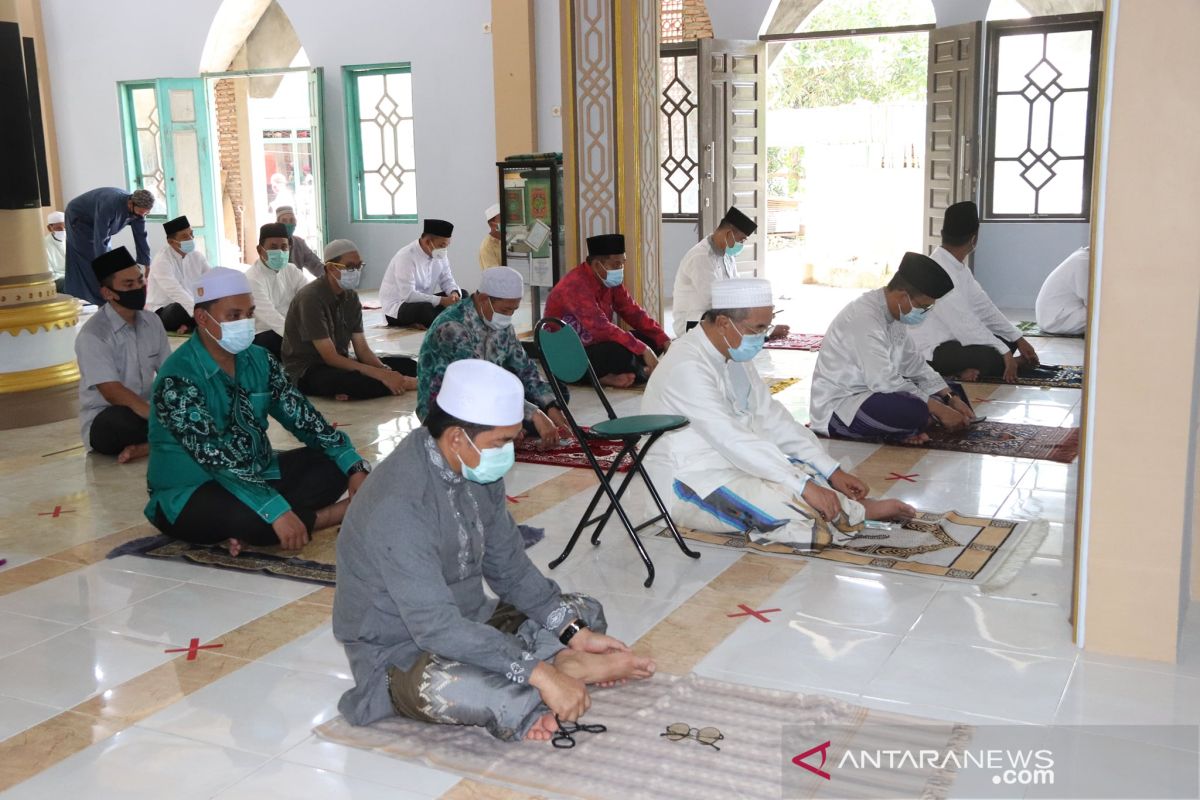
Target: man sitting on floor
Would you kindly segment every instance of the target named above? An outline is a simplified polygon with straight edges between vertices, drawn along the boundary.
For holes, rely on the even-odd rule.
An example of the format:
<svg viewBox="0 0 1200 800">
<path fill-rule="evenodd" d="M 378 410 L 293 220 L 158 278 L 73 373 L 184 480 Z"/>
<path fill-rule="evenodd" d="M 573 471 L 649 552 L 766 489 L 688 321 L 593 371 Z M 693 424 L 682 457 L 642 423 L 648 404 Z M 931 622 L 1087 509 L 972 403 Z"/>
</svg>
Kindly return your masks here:
<svg viewBox="0 0 1200 800">
<path fill-rule="evenodd" d="M 897 272 L 885 288 L 869 291 L 845 307 L 832 322 L 823 340 L 813 375 L 810 412 L 812 429 L 821 434 L 846 438 L 896 440 L 914 444 L 928 442 L 927 430 L 934 422 L 951 431 L 965 428 L 975 417 L 960 386 L 948 384 L 921 356 L 908 333 L 910 326 L 921 325 L 935 302 L 955 288 L 945 270 L 929 257 L 911 252 L 905 254 Z"/>
<path fill-rule="evenodd" d="M 448 250 L 454 226 L 450 222 L 436 219 L 425 219 L 422 236 L 398 251 L 388 265 L 379 294 L 388 326 L 415 326 L 428 329 L 438 314 L 461 299 L 461 291 L 455 281 L 448 259 Z"/>
<path fill-rule="evenodd" d="M 624 235 L 607 234 L 587 238 L 587 259 L 560 280 L 549 293 L 544 315 L 558 318 L 576 330 L 586 350 L 597 377 L 603 385 L 619 388 L 626 388 L 645 381 L 658 364 L 658 357 L 668 349 L 671 341 L 663 328 L 635 301 L 623 285 L 624 269 L 626 261 Z M 633 331 L 624 330 L 612 321 L 614 311 Z"/>
<path fill-rule="evenodd" d="M 1062 335 L 1079 335 L 1085 332 L 1087 321 L 1087 306 L 1089 290 L 1090 249 L 1085 246 L 1073 252 L 1051 272 L 1044 282 L 1038 294 L 1035 307 L 1036 320 L 1039 327 L 1044 333 Z"/>
<path fill-rule="evenodd" d="M 44 247 L 47 269 L 54 274 L 56 291 L 62 294 L 65 286 L 66 262 L 66 243 L 65 216 L 63 212 L 57 211 L 51 211 L 47 218 L 46 233 L 44 237 Z"/>
<path fill-rule="evenodd" d="M 171 353 L 163 325 L 157 316 L 145 310 L 146 290 L 141 268 L 123 246 L 95 258 L 93 264 L 102 297 L 106 302 L 80 329 L 75 342 L 75 351 L 80 371 L 79 391 L 82 440 L 88 449 L 106 455 L 115 456 L 122 464 L 147 455 L 149 400 L 155 375 Z"/>
<path fill-rule="evenodd" d="M 479 250 L 479 262 L 481 270 L 485 270 L 501 265 L 503 257 L 503 243 L 500 237 L 500 216 L 501 210 L 499 204 L 494 204 L 485 210 L 485 221 L 489 229 L 488 234 L 483 238 Z"/>
<path fill-rule="evenodd" d="M 546 740 L 558 729 L 554 718 L 574 722 L 591 705 L 586 685 L 652 676 L 654 661 L 633 655 L 624 644 L 604 634 L 606 623 L 601 604 L 589 597 L 565 593 L 531 563 L 507 506 L 503 477 L 514 462 L 513 442 L 522 429 L 525 390 L 516 376 L 490 362 L 463 359 L 448 366 L 440 392 L 420 430 L 411 434 L 382 462 L 349 511 L 337 544 L 338 586 L 333 613 L 333 632 L 345 649 L 357 685 L 343 695 L 338 708 L 352 724 L 365 725 L 395 714 L 430 723 L 482 726 L 500 740 Z M 483 589 L 485 580 L 499 600 L 490 600 Z"/>
<path fill-rule="evenodd" d="M 194 329 L 192 287 L 197 279 L 211 268 L 204 254 L 196 249 L 193 231 L 186 216 L 181 216 L 163 223 L 163 230 L 166 237 L 166 246 L 156 254 L 149 267 L 147 278 L 147 309 L 157 314 L 167 331 L 174 333 L 187 333 Z"/>
<path fill-rule="evenodd" d="M 415 360 L 400 356 L 377 356 L 368 344 L 363 332 L 362 307 L 356 291 L 362 276 L 363 260 L 356 244 L 344 238 L 329 243 L 324 250 L 325 276 L 308 284 L 297 293 L 287 317 L 282 352 L 287 372 L 306 395 L 348 400 L 369 399 L 401 394 L 417 386 Z M 352 345 L 355 357 L 349 356 Z"/>
<path fill-rule="evenodd" d="M 338 500 L 344 492 L 352 498 L 371 468 L 342 433 L 331 426 L 289 382 L 279 362 L 265 350 L 252 344 L 255 306 L 249 282 L 240 271 L 219 267 L 203 275 L 195 287 L 196 332 L 165 362 L 154 385 L 150 426 L 150 459 L 147 477 L 150 499 L 144 514 L 164 535 L 194 544 L 225 544 L 236 557 L 243 543 L 258 546 L 280 545 L 289 551 L 304 547 L 313 531 L 340 524 L 350 499 Z M 306 446 L 276 454 L 268 437 L 269 414 Z"/>
<path fill-rule="evenodd" d="M 1010 320 L 998 310 L 964 262 L 977 247 L 980 225 L 975 202 L 963 201 L 946 208 L 941 233 L 942 244 L 930 255 L 948 274 L 955 290 L 930 310 L 923 324 L 909 331 L 919 353 L 941 374 L 971 381 L 984 377 L 1002 377 L 1008 382 L 1014 382 L 1021 367 L 1039 365 L 1035 350 Z"/>
<path fill-rule="evenodd" d="M 511 321 L 523 298 L 524 286 L 520 273 L 510 267 L 494 267 L 484 271 L 478 292 L 451 307 L 434 321 L 425 336 L 419 355 L 417 417 L 423 421 L 440 390 L 447 367 L 452 363 L 466 359 L 481 359 L 497 364 L 517 376 L 524 386 L 526 432 L 535 432 L 546 446 L 557 446 L 560 430 L 568 425 L 551 387 L 541 376 L 536 365 L 530 360 L 517 337 Z"/>
<path fill-rule="evenodd" d="M 302 270 L 318 278 L 322 277 L 324 272 L 324 265 L 322 259 L 310 247 L 302 237 L 295 235 L 297 220 L 292 206 L 282 205 L 276 208 L 276 222 L 284 225 L 288 239 L 290 261 Z"/>
<path fill-rule="evenodd" d="M 769 337 L 774 307 L 770 282 L 762 278 L 724 279 L 711 285 L 709 307 L 698 326 L 676 341 L 648 382 L 641 413 L 680 415 L 689 419 L 689 426 L 666 435 L 646 458 L 646 467 L 676 522 L 698 530 L 720 533 L 748 533 L 758 543 L 785 543 L 807 549 L 814 542 L 814 517 L 852 527 L 870 519 L 912 518 L 914 509 L 896 500 L 869 500 L 865 483 L 843 470 L 810 430 L 796 420 L 770 392 L 752 361 Z"/>
<path fill-rule="evenodd" d="M 261 226 L 257 250 L 259 258 L 245 273 L 252 289 L 256 308 L 254 321 L 256 333 L 253 343 L 266 349 L 280 359 L 286 318 L 292 301 L 301 288 L 307 283 L 306 274 L 289 260 L 289 239 L 285 226 L 280 223 L 269 223 Z"/>
</svg>

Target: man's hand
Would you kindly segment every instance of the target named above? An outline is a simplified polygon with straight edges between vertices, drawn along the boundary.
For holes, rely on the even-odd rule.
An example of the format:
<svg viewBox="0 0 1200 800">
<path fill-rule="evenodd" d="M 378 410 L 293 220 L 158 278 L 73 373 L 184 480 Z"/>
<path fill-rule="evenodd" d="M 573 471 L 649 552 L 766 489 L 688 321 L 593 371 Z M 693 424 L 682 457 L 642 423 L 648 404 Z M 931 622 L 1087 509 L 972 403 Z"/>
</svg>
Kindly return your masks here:
<svg viewBox="0 0 1200 800">
<path fill-rule="evenodd" d="M 856 501 L 860 501 L 866 498 L 869 490 L 867 485 L 861 480 L 855 476 L 846 472 L 839 467 L 830 477 L 830 484 L 836 490 Z"/>
<path fill-rule="evenodd" d="M 1025 337 L 1023 337 L 1017 340 L 1016 344 L 1018 351 L 1024 358 L 1028 366 L 1036 366 L 1040 365 L 1040 360 L 1035 350 Z"/>
<path fill-rule="evenodd" d="M 304 524 L 292 510 L 288 510 L 272 523 L 272 527 L 279 540 L 282 547 L 287 550 L 300 550 L 309 540 L 308 532 Z"/>
<path fill-rule="evenodd" d="M 412 387 L 414 379 L 389 369 L 384 369 L 375 377 L 390 390 L 393 395 L 400 395 Z"/>
<path fill-rule="evenodd" d="M 661 349 L 664 355 L 668 350 L 672 343 L 672 340 L 668 339 L 664 341 Z"/>
<path fill-rule="evenodd" d="M 588 628 L 584 628 L 576 632 L 569 642 L 568 647 L 573 650 L 596 654 L 604 654 L 612 652 L 628 652 L 629 648 L 626 644 L 612 637 L 595 632 Z"/>
<path fill-rule="evenodd" d="M 1003 354 L 1004 366 L 1003 380 L 1007 383 L 1011 384 L 1015 383 L 1018 377 L 1019 365 L 1017 359 L 1009 353 Z"/>
<path fill-rule="evenodd" d="M 452 294 L 450 295 L 438 298 L 439 305 L 444 308 L 452 305 L 457 302 L 456 295 Z"/>
<path fill-rule="evenodd" d="M 546 450 L 556 448 L 559 443 L 559 428 L 546 414 L 539 410 L 534 412 L 532 420 L 539 437 L 538 450 Z"/>
<path fill-rule="evenodd" d="M 968 421 L 975 418 L 975 413 L 972 408 L 959 397 L 952 393 L 949 399 L 949 403 L 950 407 L 957 411 L 968 419 Z"/>
<path fill-rule="evenodd" d="M 802 498 L 820 514 L 822 519 L 826 521 L 831 521 L 837 518 L 841 512 L 841 507 L 837 492 L 819 485 L 815 480 L 809 480 L 802 493 Z"/>
<path fill-rule="evenodd" d="M 931 413 L 946 430 L 953 431 L 964 429 L 969 425 L 969 417 L 948 405 L 939 398 L 933 398 L 927 403 Z"/>
<path fill-rule="evenodd" d="M 779 325 L 776 325 L 768 338 L 769 341 L 779 340 L 787 337 L 790 333 L 790 326 L 783 324 Z"/>
<path fill-rule="evenodd" d="M 586 686 L 582 681 L 567 675 L 547 662 L 539 662 L 530 675 L 529 683 L 538 690 L 543 703 L 562 721 L 575 721 L 590 708 L 591 702 Z"/>
<path fill-rule="evenodd" d="M 557 428 L 561 430 L 569 429 L 569 424 L 562 410 L 556 407 L 547 409 L 546 414 Z"/>
<path fill-rule="evenodd" d="M 645 367 L 645 372 L 648 377 L 658 365 L 658 359 L 653 350 L 648 346 L 643 352 L 642 357 Z"/>
<path fill-rule="evenodd" d="M 348 483 L 348 489 L 349 497 L 352 499 L 364 482 L 368 474 L 364 471 L 360 471 L 349 476 Z"/>
</svg>

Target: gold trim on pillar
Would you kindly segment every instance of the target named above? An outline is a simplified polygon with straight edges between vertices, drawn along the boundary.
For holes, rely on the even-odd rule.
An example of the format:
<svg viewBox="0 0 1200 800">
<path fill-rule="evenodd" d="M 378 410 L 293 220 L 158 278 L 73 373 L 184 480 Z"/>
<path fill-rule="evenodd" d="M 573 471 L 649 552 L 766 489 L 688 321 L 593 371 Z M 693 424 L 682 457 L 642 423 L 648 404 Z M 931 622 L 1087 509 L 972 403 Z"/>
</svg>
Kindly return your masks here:
<svg viewBox="0 0 1200 800">
<path fill-rule="evenodd" d="M 79 380 L 80 375 L 77 362 L 73 360 L 61 364 L 13 373 L 0 373 L 0 395 L 50 388 L 65 385 Z"/>
<path fill-rule="evenodd" d="M 49 302 L 26 304 L 19 306 L 0 308 L 0 332 L 7 332 L 16 337 L 24 330 L 34 334 L 41 330 L 47 331 L 72 327 L 78 323 L 80 304 L 74 297 Z"/>
<path fill-rule="evenodd" d="M 0 279 L 0 307 L 43 302 L 54 300 L 58 294 L 54 280 L 53 273 L 47 272 L 45 280 L 23 281 L 19 283 L 6 284 Z"/>
</svg>

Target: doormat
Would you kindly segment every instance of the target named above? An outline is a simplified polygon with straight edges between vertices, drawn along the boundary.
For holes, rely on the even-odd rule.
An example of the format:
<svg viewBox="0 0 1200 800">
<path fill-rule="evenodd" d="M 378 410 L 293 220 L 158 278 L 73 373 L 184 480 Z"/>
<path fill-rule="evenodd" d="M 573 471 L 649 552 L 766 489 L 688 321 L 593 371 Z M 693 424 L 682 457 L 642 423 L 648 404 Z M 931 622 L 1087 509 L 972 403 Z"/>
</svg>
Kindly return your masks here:
<svg viewBox="0 0 1200 800">
<path fill-rule="evenodd" d="M 939 429 L 929 429 L 930 440 L 922 444 L 905 444 L 877 439 L 849 439 L 855 441 L 895 446 L 1054 461 L 1061 463 L 1071 463 L 1078 457 L 1080 429 L 1075 427 L 1059 427 L 1017 423 L 1008 423 L 985 420 L 959 432 L 949 432 Z"/>
<path fill-rule="evenodd" d="M 1081 388 L 1084 370 L 1083 366 L 1047 365 L 1043 365 L 1036 367 L 1025 367 L 1020 370 L 1015 385 L 1034 386 L 1052 388 Z M 976 382 L 989 383 L 1005 383 L 1003 377 L 982 377 Z"/>
<path fill-rule="evenodd" d="M 769 341 L 763 346 L 767 349 L 796 350 L 814 352 L 819 351 L 824 338 L 824 334 L 791 333 L 786 337 Z"/>
<path fill-rule="evenodd" d="M 1014 323 L 1016 327 L 1020 330 L 1025 337 L 1043 337 L 1066 338 L 1072 338 L 1083 339 L 1085 334 L 1063 334 L 1049 333 L 1042 331 L 1035 321 L 1019 321 Z"/>
</svg>

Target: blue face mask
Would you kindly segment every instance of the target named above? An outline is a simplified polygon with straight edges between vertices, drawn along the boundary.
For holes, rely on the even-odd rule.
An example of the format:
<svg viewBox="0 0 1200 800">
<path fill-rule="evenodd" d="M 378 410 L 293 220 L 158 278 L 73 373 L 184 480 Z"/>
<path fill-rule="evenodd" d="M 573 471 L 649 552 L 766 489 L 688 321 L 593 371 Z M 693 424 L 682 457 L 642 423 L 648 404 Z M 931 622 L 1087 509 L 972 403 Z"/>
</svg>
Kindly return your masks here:
<svg viewBox="0 0 1200 800">
<path fill-rule="evenodd" d="M 741 242 L 736 242 L 732 246 L 726 247 L 725 254 L 729 256 L 736 256 L 741 253 L 744 248 L 744 244 Z"/>
<path fill-rule="evenodd" d="M 746 334 L 738 331 L 742 336 L 742 340 L 736 348 L 729 345 L 728 339 L 724 340 L 729 349 L 729 358 L 736 362 L 747 362 L 752 360 L 760 353 L 764 346 L 767 338 L 767 334 Z"/>
<path fill-rule="evenodd" d="M 267 258 L 265 262 L 266 266 L 275 271 L 283 269 L 288 263 L 288 251 L 284 250 L 270 250 L 266 252 Z"/>
<path fill-rule="evenodd" d="M 515 450 L 512 441 L 502 447 L 479 450 L 468 435 L 467 441 L 480 456 L 480 464 L 476 467 L 471 467 L 462 461 L 462 473 L 465 478 L 479 484 L 489 484 L 501 479 L 513 466 L 515 462 Z"/>
<path fill-rule="evenodd" d="M 297 227 L 296 223 L 285 223 L 284 226 L 288 237 L 292 237 Z"/>
<path fill-rule="evenodd" d="M 189 254 L 195 250 L 195 240 L 184 240 L 179 242 L 180 251 L 184 254 Z"/>
<path fill-rule="evenodd" d="M 919 325 L 925 321 L 928 309 L 924 309 L 914 306 L 910 310 L 899 317 L 899 321 L 903 324 L 908 325 Z"/>
<path fill-rule="evenodd" d="M 603 282 L 606 287 L 613 288 L 620 286 L 623 282 L 624 272 L 624 268 L 607 270 L 606 275 Z"/>
<path fill-rule="evenodd" d="M 241 353 L 252 344 L 255 334 L 255 323 L 253 317 L 227 322 L 221 322 L 221 338 L 215 340 L 221 348 L 234 355 Z"/>
<path fill-rule="evenodd" d="M 360 284 L 362 272 L 361 268 L 353 270 L 342 269 L 340 273 L 338 279 L 339 286 L 345 290 L 356 290 Z"/>
</svg>

